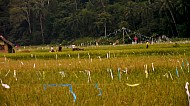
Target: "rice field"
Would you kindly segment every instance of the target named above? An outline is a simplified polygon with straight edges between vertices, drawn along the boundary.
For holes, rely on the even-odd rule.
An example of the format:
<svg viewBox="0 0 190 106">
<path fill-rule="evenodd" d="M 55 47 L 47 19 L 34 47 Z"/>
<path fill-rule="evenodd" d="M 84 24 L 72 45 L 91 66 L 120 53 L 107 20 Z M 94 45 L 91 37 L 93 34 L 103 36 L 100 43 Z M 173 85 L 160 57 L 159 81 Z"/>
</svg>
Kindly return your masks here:
<svg viewBox="0 0 190 106">
<path fill-rule="evenodd" d="M 1 81 L 0 92 L 0 105 L 3 106 L 39 106 L 37 105 L 48 106 L 56 105 L 67 106 L 73 105 L 80 106 L 140 106 L 138 105 L 147 106 L 153 106 L 151 105 L 161 106 L 166 105 L 185 106 L 189 105 L 188 97 L 185 86 L 187 82 L 190 82 L 189 64 L 190 60 L 190 43 L 171 44 L 153 44 L 147 50 L 143 44 L 134 45 L 102 46 L 81 47 L 85 51 L 73 51 L 69 48 L 65 47 L 62 52 L 49 52 L 49 46 L 35 46 L 22 47 L 13 54 L 0 54 L 0 77 Z"/>
</svg>

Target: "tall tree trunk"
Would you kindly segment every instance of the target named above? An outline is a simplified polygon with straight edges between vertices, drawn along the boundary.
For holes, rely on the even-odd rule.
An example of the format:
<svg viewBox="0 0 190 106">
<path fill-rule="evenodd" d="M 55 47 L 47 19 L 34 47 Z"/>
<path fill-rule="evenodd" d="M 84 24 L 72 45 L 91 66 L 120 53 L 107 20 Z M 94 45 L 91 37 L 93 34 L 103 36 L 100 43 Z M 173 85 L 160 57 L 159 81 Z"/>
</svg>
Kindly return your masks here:
<svg viewBox="0 0 190 106">
<path fill-rule="evenodd" d="M 44 45 L 45 39 L 44 41 L 44 36 L 43 25 L 42 18 L 42 14 L 40 14 L 40 25 L 41 31 L 42 41 Z"/>
<path fill-rule="evenodd" d="M 49 0 L 47 1 L 48 3 L 48 7 L 49 5 Z"/>
<path fill-rule="evenodd" d="M 76 10 L 78 10 L 77 1 L 78 0 L 75 0 L 75 6 Z"/>
<path fill-rule="evenodd" d="M 105 8 L 104 2 L 101 0 L 101 3 L 104 9 L 104 13 L 106 11 Z"/>
<path fill-rule="evenodd" d="M 172 26 L 170 25 L 171 30 L 172 32 L 172 36 L 175 36 Z M 168 15 L 167 14 L 165 10 L 165 14 L 167 18 L 167 20 L 170 20 Z"/>
<path fill-rule="evenodd" d="M 105 38 L 107 35 L 107 33 L 106 22 L 104 24 L 105 34 Z"/>
<path fill-rule="evenodd" d="M 30 16 L 30 12 L 29 11 L 31 10 L 27 11 L 26 12 L 27 16 L 27 20 L 29 27 L 29 32 L 31 35 L 32 32 L 31 27 Z"/>
<path fill-rule="evenodd" d="M 27 21 L 29 26 L 29 32 L 31 35 L 32 31 L 31 28 L 30 15 L 30 8 L 31 10 L 30 5 L 28 1 L 25 7 L 27 7 L 26 12 Z"/>
<path fill-rule="evenodd" d="M 123 44 L 125 44 L 125 30 L 126 29 L 122 28 L 123 32 Z"/>
<path fill-rule="evenodd" d="M 101 3 L 103 7 L 105 7 L 104 2 L 101 0 Z"/>
<path fill-rule="evenodd" d="M 178 37 L 179 35 L 179 34 L 176 23 L 174 16 L 169 6 L 167 6 L 168 9 L 172 18 L 172 20 L 174 24 L 177 35 Z"/>
</svg>

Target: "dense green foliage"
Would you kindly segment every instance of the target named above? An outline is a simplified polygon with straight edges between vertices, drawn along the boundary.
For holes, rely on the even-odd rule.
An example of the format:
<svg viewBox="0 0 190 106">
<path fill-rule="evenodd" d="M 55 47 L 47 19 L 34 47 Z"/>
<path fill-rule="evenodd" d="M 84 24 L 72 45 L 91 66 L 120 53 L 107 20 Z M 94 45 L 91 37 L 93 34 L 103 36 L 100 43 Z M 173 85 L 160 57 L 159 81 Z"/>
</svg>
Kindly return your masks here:
<svg viewBox="0 0 190 106">
<path fill-rule="evenodd" d="M 190 0 L 0 0 L 0 33 L 13 42 L 22 45 L 37 44 L 60 43 L 66 43 L 71 42 L 76 39 L 83 37 L 94 37 L 94 38 L 111 35 L 110 36 L 118 38 L 122 38 L 122 32 L 118 30 L 124 27 L 140 34 L 140 35 L 151 36 L 156 34 L 161 35 L 166 35 L 169 37 L 188 37 L 190 32 L 189 33 L 190 25 Z M 114 34 L 117 30 L 118 34 Z"/>
</svg>

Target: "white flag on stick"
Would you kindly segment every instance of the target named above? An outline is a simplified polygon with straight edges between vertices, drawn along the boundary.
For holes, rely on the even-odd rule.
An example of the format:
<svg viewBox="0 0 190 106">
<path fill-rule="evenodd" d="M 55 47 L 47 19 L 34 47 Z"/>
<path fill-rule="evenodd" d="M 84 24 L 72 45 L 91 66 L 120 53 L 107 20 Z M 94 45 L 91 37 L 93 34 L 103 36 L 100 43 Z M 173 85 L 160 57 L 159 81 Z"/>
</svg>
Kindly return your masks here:
<svg viewBox="0 0 190 106">
<path fill-rule="evenodd" d="M 188 88 L 189 83 L 187 81 L 185 86 L 186 92 L 188 97 L 189 105 L 190 106 L 190 94 Z"/>
<path fill-rule="evenodd" d="M 16 71 L 15 69 L 14 71 L 14 75 L 13 76 L 17 82 Z"/>
<path fill-rule="evenodd" d="M 1 80 L 1 84 L 4 88 L 9 89 L 11 87 L 7 84 L 3 84 L 2 79 L 0 79 Z"/>
<path fill-rule="evenodd" d="M 144 65 L 145 70 L 146 78 L 148 78 L 148 74 L 147 65 L 148 64 Z"/>
</svg>

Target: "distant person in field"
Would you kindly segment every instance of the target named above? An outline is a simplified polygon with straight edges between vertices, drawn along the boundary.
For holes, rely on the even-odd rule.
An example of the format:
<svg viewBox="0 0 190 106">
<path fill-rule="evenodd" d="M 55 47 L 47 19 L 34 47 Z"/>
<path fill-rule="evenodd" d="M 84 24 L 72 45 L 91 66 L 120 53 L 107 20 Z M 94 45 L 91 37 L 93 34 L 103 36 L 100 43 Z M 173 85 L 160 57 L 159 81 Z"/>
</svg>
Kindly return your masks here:
<svg viewBox="0 0 190 106">
<path fill-rule="evenodd" d="M 61 43 L 58 48 L 58 52 L 62 52 L 62 48 Z"/>
<path fill-rule="evenodd" d="M 74 48 L 76 48 L 75 44 L 72 44 L 71 46 L 72 50 Z"/>
<path fill-rule="evenodd" d="M 134 38 L 135 44 L 137 44 L 138 37 L 137 39 L 136 35 Z"/>
<path fill-rule="evenodd" d="M 146 42 L 146 48 L 150 47 L 149 46 L 149 42 L 147 40 Z"/>
<path fill-rule="evenodd" d="M 50 52 L 54 52 L 54 50 L 53 46 L 51 46 L 50 51 Z"/>
<path fill-rule="evenodd" d="M 15 46 L 17 51 L 18 49 L 19 51 L 19 45 L 18 44 Z"/>
<path fill-rule="evenodd" d="M 73 44 L 72 43 L 71 47 L 73 51 L 83 50 L 85 49 L 81 49 L 75 46 L 77 45 Z"/>
</svg>

